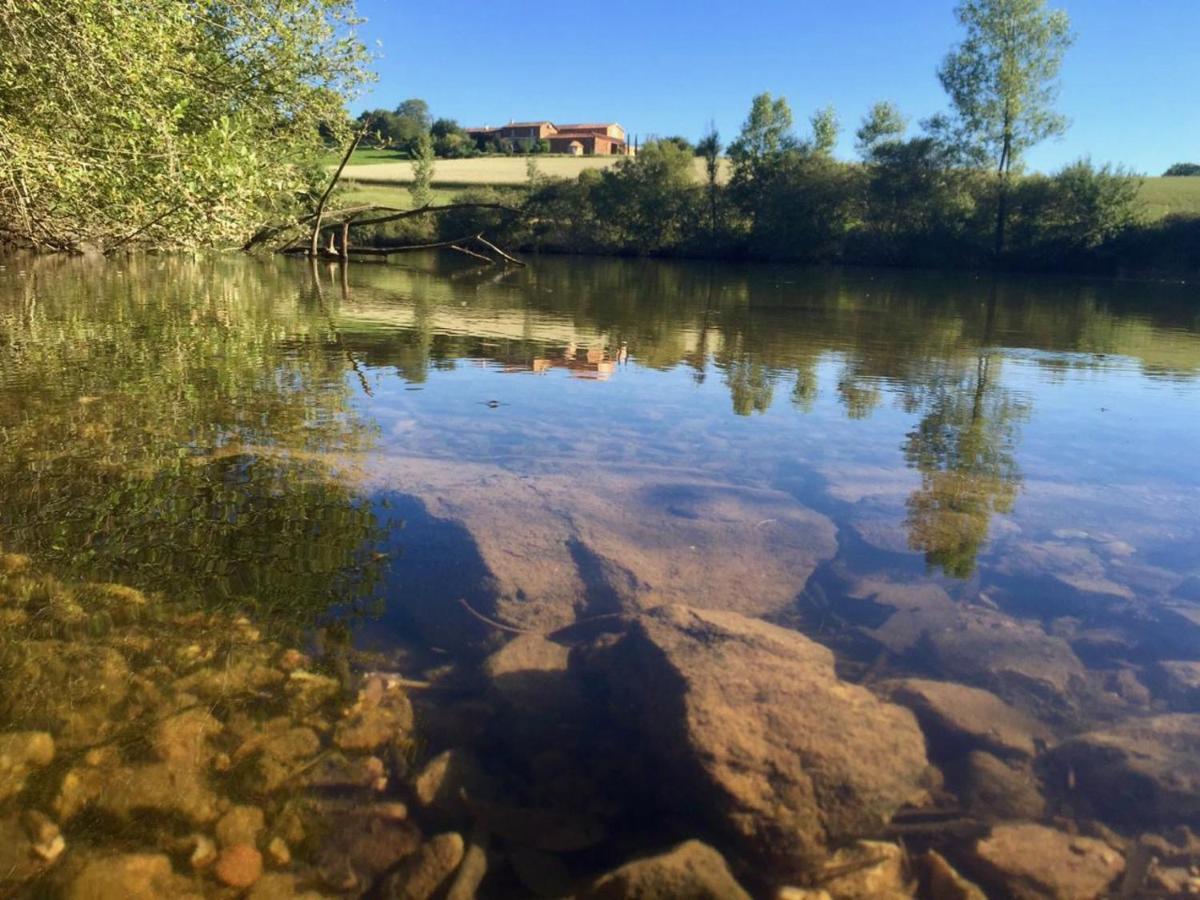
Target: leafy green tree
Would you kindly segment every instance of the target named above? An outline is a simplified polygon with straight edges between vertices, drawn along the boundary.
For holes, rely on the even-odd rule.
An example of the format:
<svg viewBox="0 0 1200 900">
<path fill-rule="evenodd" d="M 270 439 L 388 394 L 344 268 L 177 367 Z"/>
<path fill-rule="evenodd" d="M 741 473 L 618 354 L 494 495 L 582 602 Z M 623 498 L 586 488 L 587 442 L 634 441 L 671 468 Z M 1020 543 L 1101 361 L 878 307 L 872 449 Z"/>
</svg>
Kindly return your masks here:
<svg viewBox="0 0 1200 900">
<path fill-rule="evenodd" d="M 391 145 L 415 158 L 418 151 L 418 144 L 421 138 L 430 134 L 432 123 L 432 119 L 427 102 L 418 98 L 411 98 L 400 103 L 394 111 L 391 121 Z"/>
<path fill-rule="evenodd" d="M 835 108 L 830 105 L 814 113 L 809 120 L 813 132 L 812 145 L 813 152 L 824 157 L 831 157 L 836 146 L 840 131 L 840 123 Z"/>
<path fill-rule="evenodd" d="M 671 142 L 652 141 L 645 144 L 637 155 L 621 158 L 616 165 L 602 172 L 599 183 L 592 194 L 598 230 L 624 251 L 653 254 L 675 249 L 687 238 L 694 223 L 697 210 L 698 186 L 695 182 L 692 153 Z"/>
<path fill-rule="evenodd" d="M 1051 177 L 1039 176 L 1027 177 L 1018 184 L 1014 193 L 1017 222 L 1013 243 L 1015 250 L 1031 263 L 1049 264 L 1095 250 L 1116 237 L 1138 221 L 1138 197 L 1142 181 L 1127 172 L 1107 166 L 1096 167 L 1087 159 L 1068 165 Z"/>
<path fill-rule="evenodd" d="M 907 130 L 907 120 L 895 105 L 887 101 L 880 101 L 873 105 L 856 132 L 856 148 L 864 160 L 869 161 L 879 146 L 896 142 L 902 140 Z"/>
<path fill-rule="evenodd" d="M 666 142 L 674 144 L 680 148 L 697 156 L 697 149 L 688 139 L 682 136 L 676 135 L 660 139 L 662 142 Z"/>
<path fill-rule="evenodd" d="M 949 53 L 937 74 L 954 107 L 959 134 L 990 162 L 997 174 L 995 253 L 1004 252 L 1011 176 L 1019 170 L 1023 155 L 1031 146 L 1065 131 L 1067 121 L 1053 110 L 1063 56 L 1073 40 L 1066 12 L 1046 9 L 1045 0 L 964 0 L 954 11 L 967 36 Z"/>
<path fill-rule="evenodd" d="M 1185 177 L 1200 176 L 1200 164 L 1192 163 L 1176 163 L 1170 167 L 1163 173 L 1163 177 Z"/>
<path fill-rule="evenodd" d="M 294 213 L 327 178 L 319 159 L 325 148 L 322 132 L 339 140 L 348 130 L 344 103 L 365 79 L 366 52 L 354 36 L 351 0 L 123 0 L 0 0 L 0 234 L 51 249 L 110 248 L 133 244 L 167 247 L 238 244 L 261 224 Z"/>
<path fill-rule="evenodd" d="M 433 141 L 430 135 L 426 133 L 419 136 L 413 150 L 412 182 L 408 185 L 414 206 L 418 207 L 427 205 L 432 202 L 432 184 L 435 162 Z"/>
<path fill-rule="evenodd" d="M 460 158 L 472 156 L 476 151 L 474 141 L 462 127 L 454 119 L 441 118 L 433 122 L 429 132 L 433 140 L 435 155 L 440 158 Z"/>
<path fill-rule="evenodd" d="M 797 141 L 793 131 L 793 115 L 785 97 L 774 98 L 767 92 L 753 98 L 751 110 L 737 139 L 729 146 L 727 151 L 732 167 L 730 190 L 743 209 L 752 215 L 759 192 L 756 187 L 769 177 L 771 171 L 788 151 L 796 147 Z"/>
</svg>

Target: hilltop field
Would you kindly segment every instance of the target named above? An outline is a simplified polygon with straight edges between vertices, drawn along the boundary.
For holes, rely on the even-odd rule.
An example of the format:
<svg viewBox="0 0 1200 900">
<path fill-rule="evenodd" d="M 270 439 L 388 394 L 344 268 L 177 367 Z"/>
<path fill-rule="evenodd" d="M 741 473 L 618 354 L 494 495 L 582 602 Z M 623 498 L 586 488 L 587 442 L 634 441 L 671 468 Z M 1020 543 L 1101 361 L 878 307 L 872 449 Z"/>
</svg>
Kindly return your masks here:
<svg viewBox="0 0 1200 900">
<path fill-rule="evenodd" d="M 344 173 L 344 178 L 350 182 L 348 196 L 357 201 L 394 205 L 407 205 L 408 191 L 398 192 L 395 187 L 405 185 L 412 180 L 412 164 L 388 150 L 363 150 L 355 153 Z M 461 188 L 485 185 L 513 185 L 527 181 L 526 156 L 438 160 L 434 166 L 434 198 L 443 202 Z M 1200 215 L 1200 177 L 1146 177 L 1140 194 L 1148 218 L 1155 220 L 1170 214 Z M 605 168 L 615 164 L 621 157 L 600 157 L 538 156 L 538 168 L 546 176 L 573 178 L 588 169 Z M 698 157 L 695 164 L 698 179 L 704 177 L 704 162 Z M 723 161 L 723 168 L 727 171 L 727 161 Z"/>
</svg>

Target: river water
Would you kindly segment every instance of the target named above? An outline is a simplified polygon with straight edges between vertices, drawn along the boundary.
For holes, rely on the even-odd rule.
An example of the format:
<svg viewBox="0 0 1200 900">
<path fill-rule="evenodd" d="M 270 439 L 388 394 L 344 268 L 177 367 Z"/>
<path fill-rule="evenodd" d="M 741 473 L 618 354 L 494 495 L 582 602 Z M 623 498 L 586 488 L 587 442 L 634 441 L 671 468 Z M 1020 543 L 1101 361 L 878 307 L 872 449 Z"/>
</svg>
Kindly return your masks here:
<svg viewBox="0 0 1200 900">
<path fill-rule="evenodd" d="M 730 612 L 797 631 L 834 650 L 841 679 L 873 685 L 912 675 L 988 688 L 1038 721 L 1054 741 L 1158 714 L 1200 711 L 1200 297 L 1193 286 L 950 274 L 552 258 L 507 271 L 436 257 L 349 266 L 238 258 L 143 257 L 106 262 L 0 257 L 0 543 L 13 573 L 35 571 L 59 584 L 110 582 L 137 589 L 182 615 L 229 616 L 265 639 L 298 648 L 334 678 L 375 668 L 413 681 L 418 737 L 406 753 L 414 770 L 447 747 L 466 746 L 536 786 L 537 733 L 494 749 L 495 692 L 479 662 L 516 635 L 565 636 L 669 603 Z M 9 701 L 0 730 L 44 728 L 59 740 L 57 761 L 7 801 L 56 807 L 69 850 L 132 834 L 116 809 L 69 824 L 54 782 L 91 744 L 60 735 L 64 718 Z M 687 827 L 659 817 L 635 837 L 612 824 L 599 844 L 539 864 L 575 877 Z M 976 664 L 930 634 L 966 628 L 964 614 L 1029 637 L 1029 666 L 1016 648 Z M 28 586 L 7 643 L 104 641 L 108 622 L 34 633 Z M 501 862 L 489 885 L 496 895 L 521 895 L 530 880 Z M 96 713 L 110 731 L 145 711 L 127 698 Z M 87 674 L 46 687 L 54 693 L 90 692 Z M 169 827 L 181 841 L 205 815 Z M 162 848 L 180 873 L 186 852 Z"/>
</svg>

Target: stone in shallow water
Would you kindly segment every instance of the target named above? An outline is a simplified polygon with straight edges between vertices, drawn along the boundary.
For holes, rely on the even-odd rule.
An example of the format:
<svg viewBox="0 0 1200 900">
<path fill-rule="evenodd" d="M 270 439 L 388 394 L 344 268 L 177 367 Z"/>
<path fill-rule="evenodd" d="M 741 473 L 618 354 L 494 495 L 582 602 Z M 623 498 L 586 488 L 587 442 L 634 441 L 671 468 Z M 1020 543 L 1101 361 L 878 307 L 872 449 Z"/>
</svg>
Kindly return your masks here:
<svg viewBox="0 0 1200 900">
<path fill-rule="evenodd" d="M 904 851 L 893 843 L 861 840 L 850 846 L 837 850 L 829 859 L 818 878 L 822 888 L 839 900 L 911 900 L 915 886 L 907 875 Z"/>
<path fill-rule="evenodd" d="M 262 856 L 253 845 L 242 843 L 227 847 L 219 855 L 214 870 L 216 877 L 223 883 L 231 887 L 244 889 L 254 884 L 262 876 L 263 864 Z"/>
<path fill-rule="evenodd" d="M 937 851 L 929 850 L 918 861 L 926 896 L 931 900 L 987 900 L 986 894 L 976 885 L 963 876 Z"/>
<path fill-rule="evenodd" d="M 1045 811 L 1045 801 L 1039 789 L 1036 777 L 1026 766 L 1014 766 L 986 752 L 974 751 L 968 755 L 962 766 L 959 789 L 964 804 L 973 816 L 984 821 L 1039 819 Z"/>
<path fill-rule="evenodd" d="M 469 809 L 464 806 L 464 800 L 469 803 L 494 796 L 495 788 L 472 753 L 463 749 L 451 748 L 430 760 L 414 780 L 414 793 L 418 804 L 423 807 L 431 808 L 440 814 L 452 817 L 469 814 Z"/>
<path fill-rule="evenodd" d="M 10 732 L 0 734 L 0 803 L 15 795 L 24 789 L 27 776 L 33 771 L 51 764 L 55 754 L 55 746 L 52 736 L 45 732 L 30 731 L 26 732 Z"/>
<path fill-rule="evenodd" d="M 447 883 L 463 859 L 464 843 L 461 835 L 451 832 L 434 836 L 400 864 L 396 871 L 387 876 L 384 882 L 382 895 L 389 900 L 427 900 L 435 895 L 443 885 Z"/>
<path fill-rule="evenodd" d="M 1069 712 L 1077 705 L 1077 695 L 1086 688 L 1086 671 L 1067 643 L 1046 633 L 1038 623 L 1017 619 L 987 610 L 961 610 L 954 618 L 927 630 L 917 652 L 926 657 L 949 678 L 986 688 L 1016 706 L 1053 715 Z"/>
<path fill-rule="evenodd" d="M 95 644 L 48 640 L 44 641 L 23 641 L 7 647 L 0 654 L 0 681 L 6 688 L 0 695 L 0 720 L 16 724 L 33 723 L 54 735 L 56 744 L 61 750 L 91 745 L 107 737 L 122 718 L 115 712 L 127 695 L 130 673 L 124 657 L 116 650 Z"/>
<path fill-rule="evenodd" d="M 165 855 L 147 854 L 128 854 L 119 856 L 96 858 L 86 862 L 64 891 L 64 900 L 161 900 L 168 897 L 178 900 L 201 900 L 202 894 L 188 879 L 173 872 L 169 858 Z"/>
<path fill-rule="evenodd" d="M 913 710 L 932 742 L 941 741 L 976 747 L 1002 755 L 1031 758 L 1037 751 L 1034 738 L 1044 741 L 1050 737 L 1049 732 L 1032 716 L 1011 706 L 990 692 L 960 684 L 912 678 L 883 683 L 876 688 L 882 695 Z"/>
<path fill-rule="evenodd" d="M 1148 679 L 1156 694 L 1162 697 L 1171 709 L 1182 712 L 1200 712 L 1200 662 L 1192 661 L 1161 661 L 1151 671 Z"/>
<path fill-rule="evenodd" d="M 677 846 L 665 853 L 632 861 L 594 881 L 579 893 L 580 900 L 624 900 L 631 897 L 640 900 L 672 900 L 677 897 L 693 900 L 749 900 L 749 895 L 735 880 L 722 856 L 714 849 L 698 841 L 691 840 Z"/>
<path fill-rule="evenodd" d="M 759 615 L 788 607 L 819 563 L 836 554 L 836 526 L 826 517 L 805 507 L 781 491 L 686 477 L 660 469 L 618 471 L 594 467 L 586 480 L 557 474 L 526 478 L 497 466 L 403 458 L 391 462 L 402 467 L 405 490 L 424 500 L 431 515 L 460 522 L 470 533 L 499 594 L 495 614 L 512 624 L 544 633 L 570 624 L 580 616 L 680 602 Z"/>
<path fill-rule="evenodd" d="M 641 747 L 661 769 L 663 800 L 683 812 L 699 812 L 709 823 L 727 833 L 740 853 L 785 875 L 811 873 L 833 844 L 881 828 L 901 805 L 922 795 L 927 771 L 924 737 L 910 711 L 879 700 L 864 688 L 840 681 L 834 671 L 832 652 L 795 632 L 732 613 L 670 606 L 637 616 L 622 639 L 580 657 L 580 663 L 607 692 L 607 701 L 620 723 L 641 737 Z"/>
<path fill-rule="evenodd" d="M 1118 827 L 1134 824 L 1160 827 L 1170 823 L 1190 824 L 1200 820 L 1200 714 L 1167 714 L 1129 720 L 1113 727 L 1078 735 L 1055 748 L 1042 761 L 1046 781 L 1077 813 L 1094 816 Z"/>
<path fill-rule="evenodd" d="M 1123 855 L 1102 841 L 1092 838 L 1070 835 L 1052 828 L 1030 823 L 998 825 L 988 837 L 978 842 L 973 851 L 972 861 L 982 879 L 1018 900 L 1086 900 L 1104 895 L 1109 887 L 1124 871 Z"/>
<path fill-rule="evenodd" d="M 354 706 L 347 711 L 344 719 L 337 724 L 334 734 L 334 743 L 344 751 L 371 751 L 387 743 L 404 737 L 413 728 L 413 712 L 411 704 L 401 687 L 393 681 L 380 676 L 374 676 L 367 681 Z"/>
<path fill-rule="evenodd" d="M 216 825 L 215 832 L 217 840 L 221 847 L 226 848 L 239 844 L 255 845 L 265 826 L 265 817 L 262 809 L 254 806 L 241 805 L 233 807 L 220 818 Z"/>
</svg>

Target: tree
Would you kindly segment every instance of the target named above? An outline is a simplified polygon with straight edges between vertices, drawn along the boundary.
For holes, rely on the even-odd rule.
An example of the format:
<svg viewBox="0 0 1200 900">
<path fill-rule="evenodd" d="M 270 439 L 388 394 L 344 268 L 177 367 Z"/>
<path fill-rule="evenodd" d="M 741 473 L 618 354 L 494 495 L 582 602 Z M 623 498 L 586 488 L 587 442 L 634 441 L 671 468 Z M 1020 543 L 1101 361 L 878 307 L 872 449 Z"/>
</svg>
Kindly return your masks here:
<svg viewBox="0 0 1200 900">
<path fill-rule="evenodd" d="M 1041 141 L 1066 131 L 1066 119 L 1053 111 L 1062 59 L 1072 40 L 1068 17 L 1062 10 L 1047 10 L 1044 0 L 964 0 L 954 12 L 967 33 L 964 41 L 949 53 L 939 70 L 938 75 L 953 104 L 960 133 L 997 172 L 995 251 L 998 256 L 1004 252 L 1011 175 L 1019 169 L 1024 152 Z"/>
<path fill-rule="evenodd" d="M 705 159 L 706 184 L 709 203 L 710 223 L 710 234 L 715 235 L 717 228 L 721 140 L 714 122 L 710 122 L 707 130 L 696 146 L 696 153 Z"/>
<path fill-rule="evenodd" d="M 430 133 L 432 121 L 428 105 L 423 99 L 411 98 L 400 103 L 395 109 L 392 120 L 391 145 L 415 157 L 418 150 L 418 143 L 421 137 Z"/>
<path fill-rule="evenodd" d="M 409 187 L 414 206 L 419 207 L 427 205 L 432 202 L 432 182 L 434 171 L 434 156 L 433 141 L 429 134 L 422 134 L 417 139 L 413 153 L 413 179 Z"/>
<path fill-rule="evenodd" d="M 103 250 L 133 244 L 166 247 L 238 244 L 259 225 L 300 209 L 327 179 L 320 158 L 326 148 L 321 132 L 339 139 L 349 131 L 344 102 L 365 81 L 365 50 L 354 37 L 351 0 L 240 0 L 236 4 L 187 0 L 38 0 L 0 0 L 0 234 L 49 249 L 70 249 L 92 244 Z"/>
<path fill-rule="evenodd" d="M 1183 177 L 1200 176 L 1200 164 L 1190 163 L 1176 163 L 1170 167 L 1163 173 L 1163 177 Z"/>
<path fill-rule="evenodd" d="M 600 173 L 600 182 L 592 193 L 598 230 L 623 250 L 651 254 L 676 249 L 692 227 L 697 213 L 698 187 L 695 183 L 692 153 L 669 142 L 652 141 L 645 144 L 636 156 L 622 157 L 614 166 Z"/>
<path fill-rule="evenodd" d="M 883 101 L 875 103 L 856 132 L 856 149 L 865 161 L 869 161 L 879 146 L 901 140 L 907 130 L 907 120 L 895 105 L 887 101 Z"/>
<path fill-rule="evenodd" d="M 674 144 L 684 151 L 697 155 L 696 149 L 687 138 L 679 135 L 661 138 L 661 142 L 668 142 Z"/>
<path fill-rule="evenodd" d="M 796 147 L 797 143 L 793 130 L 792 112 L 785 98 L 774 99 L 769 93 L 762 93 L 753 98 L 751 110 L 738 137 L 727 149 L 732 168 L 730 191 L 745 211 L 753 216 L 757 194 L 756 183 L 760 186 L 787 152 Z"/>
<path fill-rule="evenodd" d="M 433 139 L 435 155 L 440 158 L 460 158 L 472 156 L 477 152 L 474 141 L 466 131 L 454 119 L 441 118 L 432 123 L 430 134 Z"/>
<path fill-rule="evenodd" d="M 831 157 L 836 145 L 840 131 L 840 123 L 835 108 L 830 105 L 814 113 L 809 120 L 813 132 L 812 145 L 813 152 L 823 157 Z"/>
</svg>

